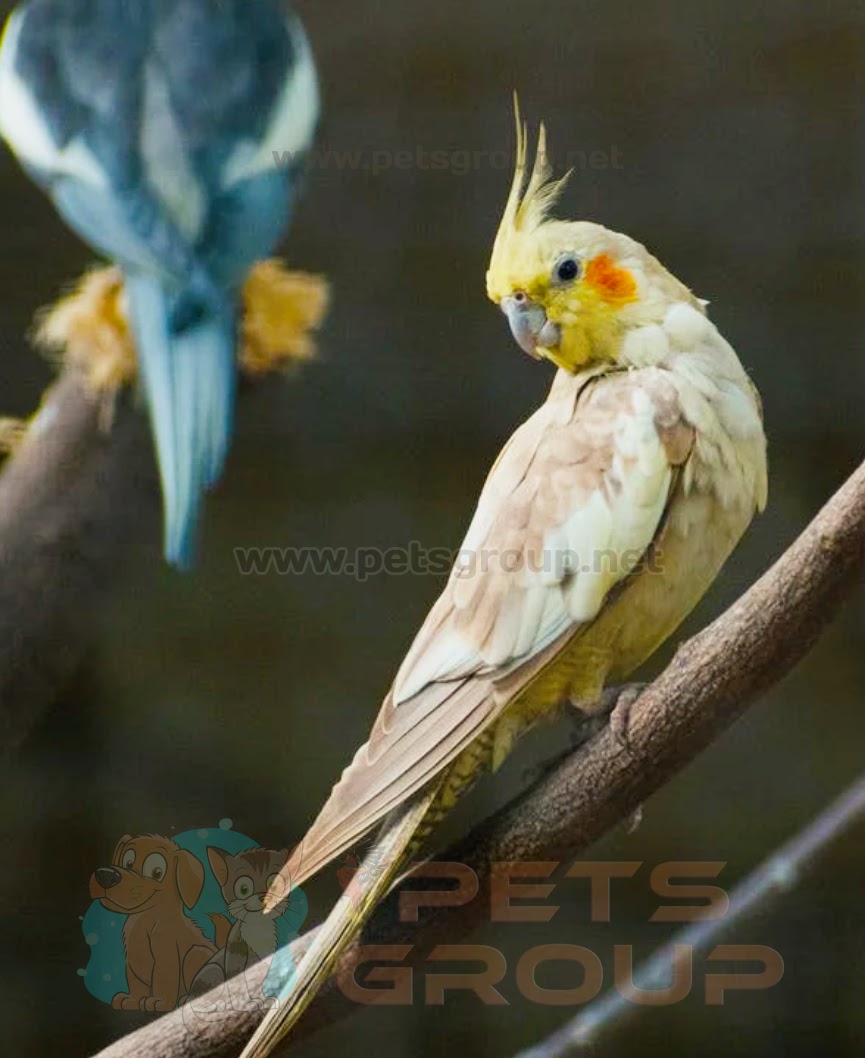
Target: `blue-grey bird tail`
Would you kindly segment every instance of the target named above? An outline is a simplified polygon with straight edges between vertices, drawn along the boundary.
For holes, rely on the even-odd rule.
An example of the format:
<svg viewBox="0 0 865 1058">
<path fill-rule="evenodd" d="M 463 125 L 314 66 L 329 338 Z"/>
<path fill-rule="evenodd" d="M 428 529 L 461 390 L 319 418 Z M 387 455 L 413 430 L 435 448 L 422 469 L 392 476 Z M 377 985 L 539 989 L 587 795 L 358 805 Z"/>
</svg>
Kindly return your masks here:
<svg viewBox="0 0 865 1058">
<path fill-rule="evenodd" d="M 164 512 L 164 551 L 167 562 L 186 570 L 194 562 L 199 517 L 205 492 L 220 478 L 232 431 L 236 378 L 236 315 L 228 297 L 224 307 L 202 301 L 199 313 L 186 312 L 158 279 L 141 275 L 127 275 L 126 286 L 142 381 L 147 400 L 162 484 Z"/>
</svg>

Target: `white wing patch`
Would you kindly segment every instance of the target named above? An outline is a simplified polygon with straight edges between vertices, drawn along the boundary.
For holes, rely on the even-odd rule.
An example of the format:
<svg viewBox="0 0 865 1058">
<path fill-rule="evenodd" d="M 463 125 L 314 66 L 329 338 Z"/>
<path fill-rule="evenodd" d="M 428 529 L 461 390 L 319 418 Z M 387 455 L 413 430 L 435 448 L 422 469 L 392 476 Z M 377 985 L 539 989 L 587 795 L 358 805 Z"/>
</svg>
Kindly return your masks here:
<svg viewBox="0 0 865 1058">
<path fill-rule="evenodd" d="M 290 24 L 292 39 L 297 48 L 294 64 L 273 113 L 271 122 L 262 141 L 245 141 L 234 150 L 227 163 L 223 175 L 224 187 L 228 188 L 275 168 L 279 156 L 293 158 L 308 148 L 312 140 L 319 113 L 319 89 L 314 59 L 306 36 L 299 22 L 292 19 Z"/>
<path fill-rule="evenodd" d="M 611 589 L 634 570 L 650 545 L 663 518 L 674 474 L 655 422 L 657 410 L 650 394 L 638 385 L 631 386 L 628 407 L 620 409 L 598 438 L 598 447 L 606 446 L 609 458 L 587 486 L 585 463 L 546 459 L 541 447 L 526 476 L 515 477 L 507 448 L 486 485 L 451 581 L 405 659 L 394 685 L 394 700 L 398 703 L 411 698 L 431 682 L 456 679 L 472 674 L 504 675 L 537 654 L 568 629 L 594 620 Z M 552 484 L 565 509 L 548 527 L 543 527 L 544 509 L 531 507 L 523 539 L 542 541 L 539 551 L 502 551 L 500 545 L 509 516 L 529 496 L 549 501 L 541 486 Z M 470 606 L 483 608 L 482 585 L 465 581 L 477 577 L 495 578 L 488 585 L 495 608 L 491 630 L 479 642 L 478 625 L 461 622 L 462 610 Z M 576 416 L 574 444 L 586 441 L 586 428 Z"/>
<path fill-rule="evenodd" d="M 18 42 L 27 12 L 25 8 L 14 13 L 9 20 L 0 45 L 0 131 L 17 157 L 25 164 L 51 176 L 72 176 L 90 186 L 102 189 L 107 187 L 107 181 L 94 155 L 80 138 L 73 140 L 62 149 L 58 148 L 27 86 L 16 73 L 15 66 Z"/>
</svg>

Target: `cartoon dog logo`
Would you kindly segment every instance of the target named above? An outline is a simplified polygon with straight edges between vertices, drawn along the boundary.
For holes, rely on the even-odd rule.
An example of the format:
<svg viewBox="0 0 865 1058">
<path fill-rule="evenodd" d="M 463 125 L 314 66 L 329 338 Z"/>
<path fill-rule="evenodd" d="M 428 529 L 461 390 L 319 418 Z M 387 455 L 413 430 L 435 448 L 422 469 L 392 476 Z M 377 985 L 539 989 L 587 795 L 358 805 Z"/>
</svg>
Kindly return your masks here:
<svg viewBox="0 0 865 1058">
<path fill-rule="evenodd" d="M 115 993 L 111 1002 L 115 1009 L 159 1012 L 172 1010 L 185 998 L 195 977 L 218 948 L 183 911 L 196 905 L 204 884 L 204 868 L 197 858 L 168 838 L 152 835 L 137 837 L 126 835 L 117 844 L 110 865 L 96 870 L 90 879 L 89 894 L 107 909 L 126 916 L 123 932 L 126 961 L 127 991 Z"/>
</svg>

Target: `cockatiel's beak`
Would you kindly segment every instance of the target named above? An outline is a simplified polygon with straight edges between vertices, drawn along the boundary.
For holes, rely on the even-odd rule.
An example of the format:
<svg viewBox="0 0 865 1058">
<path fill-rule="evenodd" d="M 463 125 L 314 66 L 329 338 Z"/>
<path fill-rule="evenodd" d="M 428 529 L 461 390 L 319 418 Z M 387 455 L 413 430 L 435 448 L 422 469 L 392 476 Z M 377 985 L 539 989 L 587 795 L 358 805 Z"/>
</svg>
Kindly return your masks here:
<svg viewBox="0 0 865 1058">
<path fill-rule="evenodd" d="M 535 359 L 542 359 L 542 350 L 555 347 L 560 343 L 560 326 L 548 320 L 545 309 L 519 290 L 514 294 L 501 299 L 500 306 L 508 320 L 512 334 L 519 346 Z"/>
</svg>

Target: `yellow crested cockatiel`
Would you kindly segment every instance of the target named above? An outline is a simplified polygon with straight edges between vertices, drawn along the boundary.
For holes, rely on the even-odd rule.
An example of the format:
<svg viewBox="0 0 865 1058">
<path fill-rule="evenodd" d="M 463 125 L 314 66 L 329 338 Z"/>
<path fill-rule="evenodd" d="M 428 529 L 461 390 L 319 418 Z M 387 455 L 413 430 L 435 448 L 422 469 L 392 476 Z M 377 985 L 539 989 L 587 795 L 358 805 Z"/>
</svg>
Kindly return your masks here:
<svg viewBox="0 0 865 1058">
<path fill-rule="evenodd" d="M 605 685 L 624 681 L 679 625 L 706 591 L 757 511 L 766 505 L 766 448 L 759 397 L 735 353 L 709 319 L 702 303 L 637 242 L 593 223 L 556 221 L 549 215 L 565 180 L 550 181 L 543 125 L 531 177 L 527 181 L 527 132 L 518 115 L 516 171 L 487 272 L 487 294 L 504 311 L 518 344 L 532 356 L 552 361 L 559 369 L 547 401 L 509 439 L 486 481 L 458 562 L 396 676 L 366 744 L 360 748 L 284 871 L 284 881 L 297 886 L 381 824 L 380 834 L 368 855 L 368 882 L 345 891 L 297 968 L 296 977 L 250 1041 L 243 1058 L 262 1058 L 289 1031 L 431 827 L 484 772 L 497 769 L 520 734 L 570 701 L 591 714 Z"/>
</svg>

